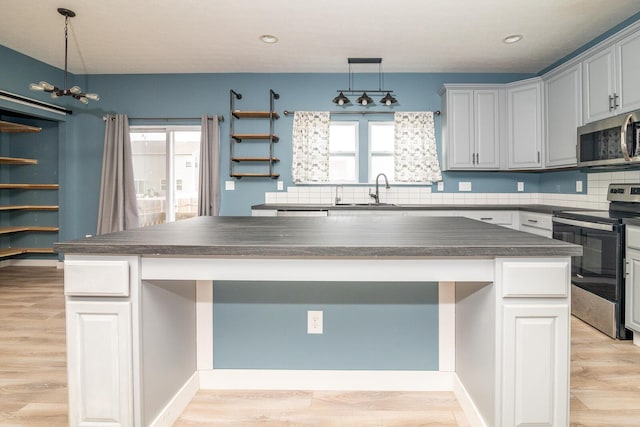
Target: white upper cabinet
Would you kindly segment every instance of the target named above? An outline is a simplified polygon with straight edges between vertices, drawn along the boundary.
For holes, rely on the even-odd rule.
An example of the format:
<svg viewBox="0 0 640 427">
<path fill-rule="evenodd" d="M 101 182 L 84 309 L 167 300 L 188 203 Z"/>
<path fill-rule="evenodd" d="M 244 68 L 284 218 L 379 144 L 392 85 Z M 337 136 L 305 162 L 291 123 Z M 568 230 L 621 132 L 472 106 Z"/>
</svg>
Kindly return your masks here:
<svg viewBox="0 0 640 427">
<path fill-rule="evenodd" d="M 577 162 L 576 148 L 577 138 L 577 129 L 581 124 L 582 108 L 581 65 L 577 64 L 559 72 L 550 73 L 544 77 L 545 121 L 545 167 L 575 166 Z"/>
<path fill-rule="evenodd" d="M 444 159 L 445 169 L 461 170 L 478 169 L 500 169 L 500 131 L 501 127 L 500 112 L 500 105 L 501 89 L 493 88 L 463 87 L 459 85 L 446 85 L 443 94 L 443 113 Z"/>
<path fill-rule="evenodd" d="M 583 114 L 585 123 L 630 111 L 640 108 L 640 82 L 637 77 L 640 64 L 640 31 L 628 35 L 614 44 L 602 48 L 583 60 Z"/>
<path fill-rule="evenodd" d="M 507 85 L 507 110 L 508 120 L 507 135 L 508 169 L 529 169 L 542 167 L 542 137 L 543 131 L 542 104 L 542 81 L 538 77 L 513 84 Z"/>
</svg>

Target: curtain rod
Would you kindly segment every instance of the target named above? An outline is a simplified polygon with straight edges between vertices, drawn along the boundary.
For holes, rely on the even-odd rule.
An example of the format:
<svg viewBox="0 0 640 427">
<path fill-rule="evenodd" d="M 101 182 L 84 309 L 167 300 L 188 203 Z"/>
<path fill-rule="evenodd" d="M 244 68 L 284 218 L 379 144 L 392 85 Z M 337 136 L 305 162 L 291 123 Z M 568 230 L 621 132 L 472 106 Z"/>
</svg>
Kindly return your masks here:
<svg viewBox="0 0 640 427">
<path fill-rule="evenodd" d="M 177 121 L 196 120 L 200 120 L 202 117 L 129 117 L 129 120 L 148 121 Z M 224 122 L 224 116 L 220 115 L 221 116 L 217 116 L 219 122 Z M 213 117 L 208 117 L 207 116 L 208 120 L 213 120 Z M 106 116 L 103 116 L 103 120 L 106 120 Z"/>
<path fill-rule="evenodd" d="M 363 115 L 374 114 L 394 114 L 396 111 L 371 111 L 365 110 L 363 111 L 329 111 L 330 114 L 340 115 L 344 114 L 345 115 L 352 115 L 359 114 Z M 295 111 L 291 111 L 285 110 L 284 113 L 285 116 L 291 115 L 295 113 Z M 438 110 L 433 112 L 437 117 L 442 113 Z"/>
</svg>

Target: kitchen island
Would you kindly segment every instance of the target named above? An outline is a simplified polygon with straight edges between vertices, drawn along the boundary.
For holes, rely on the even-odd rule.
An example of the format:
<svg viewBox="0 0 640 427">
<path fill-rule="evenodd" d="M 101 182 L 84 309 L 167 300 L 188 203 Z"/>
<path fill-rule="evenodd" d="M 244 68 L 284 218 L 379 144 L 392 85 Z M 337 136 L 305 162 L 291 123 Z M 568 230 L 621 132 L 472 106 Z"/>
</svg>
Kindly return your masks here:
<svg viewBox="0 0 640 427">
<path fill-rule="evenodd" d="M 581 254 L 581 247 L 464 218 L 418 217 L 328 217 L 324 218 L 203 217 L 56 244 L 56 250 L 65 254 L 65 294 L 66 298 L 70 425 L 170 426 L 199 388 L 272 388 L 453 390 L 473 426 L 568 425 L 569 395 L 569 291 L 570 257 Z M 439 371 L 318 371 L 256 370 L 216 370 L 213 363 L 212 288 L 215 280 L 367 282 L 438 282 L 439 319 L 438 331 Z"/>
</svg>

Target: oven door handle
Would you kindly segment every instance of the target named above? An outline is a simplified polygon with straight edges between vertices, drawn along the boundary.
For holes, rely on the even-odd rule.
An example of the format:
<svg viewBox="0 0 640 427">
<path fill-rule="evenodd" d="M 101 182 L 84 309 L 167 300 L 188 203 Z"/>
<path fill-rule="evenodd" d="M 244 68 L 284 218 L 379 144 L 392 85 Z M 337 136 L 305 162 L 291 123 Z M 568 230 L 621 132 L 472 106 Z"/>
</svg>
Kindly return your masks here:
<svg viewBox="0 0 640 427">
<path fill-rule="evenodd" d="M 612 224 L 604 224 L 585 221 L 576 220 L 564 218 L 557 217 L 553 217 L 552 220 L 553 222 L 558 223 L 580 227 L 591 229 L 601 230 L 606 231 L 613 231 L 614 227 Z"/>
</svg>

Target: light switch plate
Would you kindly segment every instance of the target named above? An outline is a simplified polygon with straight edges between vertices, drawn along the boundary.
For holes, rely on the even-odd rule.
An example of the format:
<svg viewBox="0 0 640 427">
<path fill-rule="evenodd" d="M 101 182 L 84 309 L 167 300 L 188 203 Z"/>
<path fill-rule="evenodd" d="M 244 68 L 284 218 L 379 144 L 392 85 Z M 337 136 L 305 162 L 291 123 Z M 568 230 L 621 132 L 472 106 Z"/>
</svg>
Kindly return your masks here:
<svg viewBox="0 0 640 427">
<path fill-rule="evenodd" d="M 444 183 L 445 182 L 441 181 L 437 183 L 437 190 L 440 191 L 444 191 Z"/>
<path fill-rule="evenodd" d="M 235 190 L 235 182 L 233 181 L 225 181 L 225 190 L 230 190 L 228 191 Z"/>
<path fill-rule="evenodd" d="M 283 181 L 279 180 L 278 182 L 277 180 L 277 190 L 283 190 L 284 188 L 284 186 Z"/>
<path fill-rule="evenodd" d="M 583 182 L 581 180 L 577 180 L 576 183 L 576 192 L 583 192 Z"/>
<path fill-rule="evenodd" d="M 524 182 L 518 182 L 517 185 L 517 191 L 519 192 L 523 192 L 524 190 Z"/>
<path fill-rule="evenodd" d="M 463 192 L 467 192 L 472 191 L 472 183 L 470 182 L 459 182 L 458 187 L 458 191 Z"/>
</svg>

